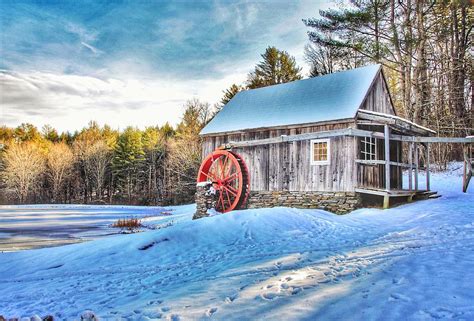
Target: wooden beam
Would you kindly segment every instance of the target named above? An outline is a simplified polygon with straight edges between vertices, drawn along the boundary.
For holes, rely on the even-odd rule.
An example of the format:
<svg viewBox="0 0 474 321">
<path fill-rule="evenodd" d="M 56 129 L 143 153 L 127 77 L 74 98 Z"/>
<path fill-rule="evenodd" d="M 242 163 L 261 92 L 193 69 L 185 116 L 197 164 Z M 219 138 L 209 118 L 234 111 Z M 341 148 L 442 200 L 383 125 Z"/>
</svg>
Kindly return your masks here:
<svg viewBox="0 0 474 321">
<path fill-rule="evenodd" d="M 412 136 L 396 135 L 392 135 L 391 138 L 393 140 L 408 142 L 429 143 L 474 143 L 474 137 L 424 137 Z"/>
<path fill-rule="evenodd" d="M 430 150 L 429 143 L 426 143 L 425 147 L 426 151 L 426 165 L 425 163 L 426 171 L 426 190 L 429 191 L 430 191 Z"/>
<path fill-rule="evenodd" d="M 322 138 L 326 138 L 344 136 L 354 136 L 353 133 L 354 129 L 349 128 L 334 130 L 308 133 L 293 135 L 284 135 L 276 137 L 269 138 L 256 140 L 244 141 L 230 142 L 224 145 L 224 148 L 238 148 L 256 146 L 260 145 L 275 144 L 279 143 L 299 141 L 315 139 Z"/>
<path fill-rule="evenodd" d="M 384 126 L 384 124 L 382 123 L 372 121 L 368 120 L 358 120 L 356 123 L 359 125 L 377 126 Z"/>
<path fill-rule="evenodd" d="M 393 115 L 382 113 L 366 110 L 362 109 L 358 111 L 358 118 L 361 118 L 365 120 L 369 120 L 386 124 L 391 125 L 397 129 L 403 131 L 410 131 L 410 132 L 422 135 L 436 134 L 436 132 L 428 128 L 427 128 L 403 118 Z"/>
<path fill-rule="evenodd" d="M 222 146 L 222 149 L 239 148 L 263 145 L 308 140 L 322 138 L 326 138 L 343 136 L 366 137 L 371 137 L 380 139 L 384 139 L 384 133 L 364 130 L 351 128 L 345 128 L 343 129 L 307 133 L 294 135 L 282 136 L 264 139 L 245 141 L 230 142 Z M 408 142 L 427 143 L 474 143 L 474 137 L 468 137 L 464 138 L 460 137 L 421 137 L 397 135 L 391 134 L 390 137 L 391 140 Z"/>
<path fill-rule="evenodd" d="M 368 160 L 356 159 L 355 162 L 360 164 L 367 165 L 385 165 L 387 161 L 383 160 Z M 389 162 L 391 166 L 396 166 L 405 168 L 409 168 L 410 166 L 409 164 L 391 161 Z"/>
<path fill-rule="evenodd" d="M 413 147 L 414 143 L 412 142 L 413 143 L 409 143 L 408 159 L 409 165 L 409 169 L 408 171 L 409 175 L 408 180 L 409 178 L 409 190 L 413 190 Z"/>
<path fill-rule="evenodd" d="M 415 191 L 401 190 L 392 190 L 388 192 L 384 189 L 366 188 L 361 187 L 361 188 L 356 187 L 354 192 L 360 193 L 374 195 L 383 196 L 387 195 L 390 197 L 403 197 L 412 195 L 413 196 L 417 194 Z"/>
<path fill-rule="evenodd" d="M 418 189 L 418 181 L 419 163 L 418 146 L 419 145 L 415 143 L 414 146 L 414 155 L 415 161 L 414 159 L 415 165 L 415 179 L 414 177 L 415 191 L 419 190 Z"/>
<path fill-rule="evenodd" d="M 385 188 L 388 192 L 390 189 L 390 129 L 388 125 L 386 125 L 388 124 L 384 125 L 384 130 L 385 160 Z M 384 207 L 385 205 L 385 199 L 384 201 Z"/>
</svg>

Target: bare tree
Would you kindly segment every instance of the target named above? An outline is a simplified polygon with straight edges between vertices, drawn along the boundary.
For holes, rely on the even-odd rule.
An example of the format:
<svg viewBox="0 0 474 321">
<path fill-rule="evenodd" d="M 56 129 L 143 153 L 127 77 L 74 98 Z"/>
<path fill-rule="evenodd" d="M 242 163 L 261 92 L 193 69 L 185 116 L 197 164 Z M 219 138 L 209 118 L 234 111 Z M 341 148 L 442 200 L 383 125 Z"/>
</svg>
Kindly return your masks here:
<svg viewBox="0 0 474 321">
<path fill-rule="evenodd" d="M 45 158 L 44 156 L 36 145 L 32 143 L 22 143 L 20 144 L 11 144 L 6 151 L 3 159 L 4 165 L 4 170 L 3 175 L 7 189 L 11 191 L 19 202 L 22 203 L 26 202 L 31 192 L 33 192 L 40 180 L 42 174 L 45 168 Z"/>
<path fill-rule="evenodd" d="M 74 164 L 74 156 L 69 146 L 64 143 L 55 143 L 57 144 L 52 144 L 47 155 L 47 177 L 50 182 L 52 187 L 52 191 L 53 201 L 58 201 L 59 199 L 61 189 L 67 179 L 71 174 Z"/>
<path fill-rule="evenodd" d="M 112 154 L 105 141 L 100 140 L 91 145 L 86 152 L 85 166 L 88 168 L 88 171 L 91 175 L 94 185 L 96 189 L 96 198 L 100 199 L 102 198 L 103 190 L 107 168 L 112 158 Z"/>
</svg>

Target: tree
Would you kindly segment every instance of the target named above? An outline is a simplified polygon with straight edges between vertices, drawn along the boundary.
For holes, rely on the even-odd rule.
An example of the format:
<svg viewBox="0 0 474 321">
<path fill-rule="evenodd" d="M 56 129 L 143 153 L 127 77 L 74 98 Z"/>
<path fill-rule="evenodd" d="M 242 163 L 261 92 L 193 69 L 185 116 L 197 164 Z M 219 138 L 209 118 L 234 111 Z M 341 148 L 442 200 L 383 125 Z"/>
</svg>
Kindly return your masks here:
<svg viewBox="0 0 474 321">
<path fill-rule="evenodd" d="M 291 56 L 285 51 L 281 51 L 274 47 L 268 47 L 261 56 L 263 59 L 248 76 L 247 83 L 247 88 L 252 89 L 289 82 L 296 80 L 302 79 L 301 68 L 296 65 L 295 58 Z"/>
<path fill-rule="evenodd" d="M 325 47 L 312 43 L 305 46 L 305 59 L 310 65 L 309 77 L 314 77 L 333 73 L 339 71 L 356 68 L 365 64 L 366 60 L 362 57 L 345 48 L 333 47 Z"/>
<path fill-rule="evenodd" d="M 117 184 L 121 192 L 126 193 L 129 204 L 132 203 L 132 198 L 138 194 L 134 193 L 137 191 L 138 185 L 141 181 L 142 170 L 142 166 L 145 159 L 145 154 L 142 141 L 142 134 L 138 129 L 131 127 L 127 127 L 123 133 L 119 137 L 114 152 L 113 161 L 112 163 L 114 176 L 117 180 Z"/>
<path fill-rule="evenodd" d="M 28 142 L 30 143 L 19 143 L 11 144 L 6 151 L 3 158 L 4 166 L 3 178 L 5 182 L 6 188 L 13 192 L 14 195 L 19 202 L 23 203 L 27 201 L 29 196 L 35 189 L 39 183 L 40 179 L 45 167 L 45 157 L 34 143 Z"/>
<path fill-rule="evenodd" d="M 363 58 L 363 63 L 379 63 L 383 65 L 397 113 L 418 123 L 432 127 L 441 135 L 464 136 L 470 133 L 473 127 L 472 112 L 473 95 L 472 86 L 472 49 L 474 18 L 474 7 L 467 1 L 406 1 L 384 0 L 354 0 L 347 4 L 342 4 L 338 9 L 320 10 L 320 18 L 302 20 L 310 28 L 309 39 L 316 47 L 326 51 L 341 50 Z M 460 148 L 441 145 L 431 150 L 436 150 L 434 160 L 439 161 L 446 157 L 452 159 L 460 156 Z M 450 150 L 458 154 L 449 156 Z"/>
<path fill-rule="evenodd" d="M 69 146 L 64 143 L 57 143 L 51 145 L 46 158 L 47 164 L 47 177 L 50 182 L 52 187 L 52 191 L 53 201 L 58 201 L 60 194 L 65 182 L 71 174 L 74 164 L 74 156 Z"/>
<path fill-rule="evenodd" d="M 199 133 L 208 121 L 211 115 L 210 107 L 208 103 L 203 103 L 196 99 L 188 101 L 185 105 L 185 111 L 181 121 L 177 127 L 175 139 L 168 142 L 168 152 L 165 165 L 165 183 L 167 194 L 171 202 L 176 203 L 183 203 L 192 202 L 195 193 L 196 177 L 201 161 L 201 142 Z"/>
<path fill-rule="evenodd" d="M 147 127 L 143 133 L 142 138 L 143 147 L 145 154 L 145 162 L 147 181 L 147 203 L 157 204 L 160 195 L 160 191 L 158 188 L 158 184 L 160 173 L 159 168 L 163 166 L 163 161 L 165 154 L 165 139 L 162 133 L 158 127 Z"/>
<path fill-rule="evenodd" d="M 81 132 L 77 133 L 74 138 L 73 149 L 77 162 L 79 176 L 82 181 L 83 195 L 84 202 L 87 202 L 92 199 L 93 189 L 94 187 L 93 182 L 94 182 L 91 163 L 91 154 L 93 150 L 93 145 L 102 139 L 102 138 L 99 126 L 94 122 L 90 122 L 88 127 L 81 130 Z"/>
<path fill-rule="evenodd" d="M 25 142 L 26 141 L 39 141 L 41 140 L 41 136 L 37 129 L 34 125 L 27 123 L 22 123 L 21 125 L 14 129 L 14 136 L 17 141 Z"/>
<path fill-rule="evenodd" d="M 95 193 L 97 200 L 101 200 L 103 196 L 103 188 L 108 167 L 112 158 L 112 154 L 107 144 L 104 140 L 99 140 L 94 143 L 90 146 L 86 152 L 85 165 L 91 175 L 92 181 L 92 185 L 95 186 L 96 193 Z"/>
<path fill-rule="evenodd" d="M 243 87 L 235 84 L 232 84 L 229 88 L 224 91 L 223 90 L 224 95 L 220 101 L 221 105 L 226 105 L 236 94 L 244 89 Z"/>
<path fill-rule="evenodd" d="M 59 140 L 59 136 L 57 132 L 51 125 L 47 124 L 42 127 L 42 130 L 43 138 L 51 142 L 58 142 Z"/>
</svg>

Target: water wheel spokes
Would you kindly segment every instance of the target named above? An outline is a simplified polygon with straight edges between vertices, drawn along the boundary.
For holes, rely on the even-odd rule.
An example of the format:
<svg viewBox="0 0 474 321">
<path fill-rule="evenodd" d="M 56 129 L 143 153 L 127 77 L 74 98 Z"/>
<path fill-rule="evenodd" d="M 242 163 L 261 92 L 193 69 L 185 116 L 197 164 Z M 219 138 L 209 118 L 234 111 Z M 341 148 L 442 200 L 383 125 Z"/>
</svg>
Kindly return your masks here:
<svg viewBox="0 0 474 321">
<path fill-rule="evenodd" d="M 216 192 L 216 203 L 215 208 L 218 212 L 225 213 L 235 209 L 241 208 L 245 203 L 249 193 L 249 176 L 247 167 L 241 157 L 236 153 L 226 150 L 216 150 L 207 156 L 203 161 L 199 170 L 197 182 L 211 182 Z"/>
</svg>

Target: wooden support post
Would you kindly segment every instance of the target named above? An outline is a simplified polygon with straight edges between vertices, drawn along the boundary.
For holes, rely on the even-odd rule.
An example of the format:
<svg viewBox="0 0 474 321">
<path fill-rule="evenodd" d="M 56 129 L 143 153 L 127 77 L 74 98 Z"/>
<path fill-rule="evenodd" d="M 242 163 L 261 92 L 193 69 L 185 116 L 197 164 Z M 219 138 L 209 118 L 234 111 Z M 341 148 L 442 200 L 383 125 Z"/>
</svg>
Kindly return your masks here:
<svg viewBox="0 0 474 321">
<path fill-rule="evenodd" d="M 426 190 L 429 191 L 430 191 L 430 150 L 429 143 L 426 143 L 426 164 Z"/>
<path fill-rule="evenodd" d="M 387 192 L 390 190 L 390 129 L 388 125 L 384 125 L 384 130 L 385 160 L 385 188 Z"/>
<path fill-rule="evenodd" d="M 472 146 L 465 144 L 463 147 L 464 160 L 463 177 L 463 192 L 466 193 L 469 185 L 469 183 L 473 175 L 474 154 L 474 150 Z"/>
<path fill-rule="evenodd" d="M 413 151 L 413 147 L 414 143 L 409 143 L 408 160 L 409 168 L 408 172 L 409 176 L 408 175 L 409 183 L 409 189 L 410 191 L 413 190 Z"/>
<path fill-rule="evenodd" d="M 389 195 L 384 195 L 383 204 L 383 209 L 388 209 L 389 207 Z"/>
<path fill-rule="evenodd" d="M 414 145 L 414 153 L 415 161 L 414 159 L 415 165 L 415 178 L 414 176 L 415 184 L 415 191 L 419 190 L 418 189 L 418 181 L 419 163 L 418 146 L 418 145 L 416 142 Z"/>
<path fill-rule="evenodd" d="M 390 129 L 389 127 L 386 123 L 384 126 L 384 136 L 385 158 L 385 188 L 387 192 L 387 194 L 390 190 Z M 389 202 L 390 198 L 388 194 L 384 195 L 383 204 L 383 208 L 385 209 L 389 208 Z"/>
</svg>

